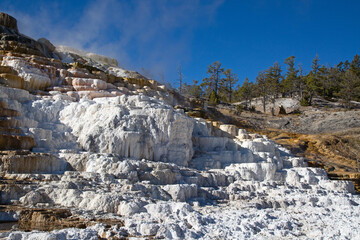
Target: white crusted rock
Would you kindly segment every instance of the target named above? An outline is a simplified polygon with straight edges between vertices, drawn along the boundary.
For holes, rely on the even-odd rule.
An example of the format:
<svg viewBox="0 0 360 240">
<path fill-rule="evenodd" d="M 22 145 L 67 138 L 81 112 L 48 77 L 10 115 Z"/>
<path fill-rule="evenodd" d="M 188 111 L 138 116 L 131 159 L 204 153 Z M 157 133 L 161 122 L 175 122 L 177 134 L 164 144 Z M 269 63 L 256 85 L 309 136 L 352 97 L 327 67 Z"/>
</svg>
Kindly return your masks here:
<svg viewBox="0 0 360 240">
<path fill-rule="evenodd" d="M 171 195 L 171 196 L 174 201 L 178 201 L 183 202 L 190 199 L 191 198 L 197 197 L 197 186 L 194 184 L 188 185 L 190 184 L 177 184 L 173 185 L 166 185 L 162 187 L 167 193 Z"/>
<path fill-rule="evenodd" d="M 8 56 L 10 57 L 4 57 L 2 62 L 1 65 L 5 66 L 9 66 L 11 67 L 18 72 L 18 76 L 22 77 L 24 79 L 25 83 L 24 88 L 28 90 L 35 89 L 44 89 L 50 86 L 53 82 L 51 78 L 50 78 L 48 74 L 39 68 L 38 68 L 22 59 L 17 57 L 12 57 Z"/>
<path fill-rule="evenodd" d="M 125 157 L 132 157 L 138 159 L 143 158 L 156 161 L 171 162 L 175 163 L 179 165 L 186 166 L 191 158 L 193 153 L 191 137 L 193 125 L 193 121 L 189 118 L 179 113 L 169 106 L 148 97 L 142 96 L 123 96 L 109 99 L 97 99 L 93 101 L 84 100 L 79 103 L 72 103 L 61 112 L 61 121 L 73 129 L 72 133 L 77 137 L 81 146 L 88 151 L 106 153 L 115 153 Z"/>
</svg>

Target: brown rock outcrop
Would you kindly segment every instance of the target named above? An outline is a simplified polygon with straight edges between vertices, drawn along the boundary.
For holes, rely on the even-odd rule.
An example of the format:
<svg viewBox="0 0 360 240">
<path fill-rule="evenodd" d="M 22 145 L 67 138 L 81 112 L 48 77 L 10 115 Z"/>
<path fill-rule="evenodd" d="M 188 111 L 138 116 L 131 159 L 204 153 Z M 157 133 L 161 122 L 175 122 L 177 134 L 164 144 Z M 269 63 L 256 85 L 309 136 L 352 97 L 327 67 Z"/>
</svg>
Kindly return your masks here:
<svg viewBox="0 0 360 240">
<path fill-rule="evenodd" d="M 152 85 L 149 81 L 149 80 L 142 78 L 124 78 L 124 81 L 130 84 L 135 84 L 139 86 L 140 87 L 146 86 L 150 86 Z"/>
<path fill-rule="evenodd" d="M 10 134 L 0 134 L 0 150 L 7 150 L 26 149 L 31 149 L 36 145 L 35 142 L 34 138 L 30 136 L 25 136 Z"/>
<path fill-rule="evenodd" d="M 20 230 L 27 231 L 37 230 L 44 231 L 51 231 L 56 229 L 71 228 L 85 228 L 93 225 L 97 223 L 103 223 L 109 225 L 116 225 L 119 227 L 124 226 L 124 222 L 122 220 L 110 219 L 83 219 L 73 214 L 67 209 L 53 209 L 31 208 L 24 208 L 13 206 L 7 206 L 6 209 L 15 211 L 20 212 L 20 217 L 18 223 L 18 227 Z"/>
<path fill-rule="evenodd" d="M 17 32 L 18 32 L 17 21 L 15 18 L 5 13 L 0 12 L 0 25 L 2 25 L 6 27 L 7 28 L 15 30 Z"/>
<path fill-rule="evenodd" d="M 15 74 L 16 76 L 17 72 L 10 66 L 0 66 L 0 73 L 2 74 L 6 73 L 11 74 Z M 3 59 L 1 56 L 1 60 Z"/>
<path fill-rule="evenodd" d="M 21 133 L 21 129 L 17 128 L 18 122 L 17 117 L 21 116 L 19 112 L 15 110 L 7 108 L 8 107 L 6 102 L 0 102 L 0 150 L 17 150 L 21 149 L 28 150 L 32 149 L 36 144 L 34 138 L 30 136 L 25 136 Z M 16 74 L 12 76 L 17 77 Z"/>
<path fill-rule="evenodd" d="M 54 52 L 55 48 L 48 40 L 44 39 L 39 39 L 39 41 L 35 41 L 35 40 L 31 38 L 19 33 L 17 25 L 17 20 L 11 16 L 5 13 L 0 13 L 0 50 L 11 53 L 26 54 L 33 55 L 42 56 L 50 58 L 59 58 Z"/>
<path fill-rule="evenodd" d="M 0 153 L 0 172 L 15 173 L 40 173 L 44 172 L 48 173 L 64 171 L 67 169 L 67 165 L 64 162 L 50 154 L 40 153 L 35 153 L 24 151 L 21 152 L 17 151 L 4 151 Z"/>
<path fill-rule="evenodd" d="M 56 229 L 56 225 L 61 226 L 65 220 L 72 215 L 70 211 L 66 209 L 31 209 L 27 210 L 24 210 L 20 212 L 19 227 L 22 229 L 29 230 L 36 229 L 48 231 L 51 230 Z M 65 225 L 68 227 L 71 227 L 71 225 L 69 226 Z"/>
<path fill-rule="evenodd" d="M 0 83 L 5 85 L 6 86 L 14 88 L 24 89 L 25 85 L 24 80 L 23 78 L 17 75 L 6 73 L 0 73 Z"/>
</svg>

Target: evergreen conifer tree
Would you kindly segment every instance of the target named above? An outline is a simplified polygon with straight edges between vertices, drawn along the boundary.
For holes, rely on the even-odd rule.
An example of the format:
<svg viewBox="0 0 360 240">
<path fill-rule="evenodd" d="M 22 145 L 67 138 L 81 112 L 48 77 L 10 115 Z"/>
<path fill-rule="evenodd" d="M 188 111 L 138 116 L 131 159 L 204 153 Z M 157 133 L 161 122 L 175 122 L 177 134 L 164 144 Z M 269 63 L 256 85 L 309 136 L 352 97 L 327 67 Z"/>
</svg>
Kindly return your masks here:
<svg viewBox="0 0 360 240">
<path fill-rule="evenodd" d="M 260 71 L 257 76 L 256 79 L 256 88 L 258 96 L 260 96 L 262 100 L 263 107 L 263 111 L 265 114 L 266 110 L 266 103 L 268 95 L 268 90 L 266 78 L 265 73 L 262 71 Z"/>
<path fill-rule="evenodd" d="M 227 98 L 228 102 L 231 103 L 233 99 L 234 86 L 237 82 L 238 80 L 237 75 L 233 73 L 231 69 L 228 69 L 223 72 L 223 73 L 225 77 L 221 79 L 220 84 L 220 86 L 221 94 L 218 95 L 222 95 L 227 96 L 224 98 Z"/>
<path fill-rule="evenodd" d="M 221 67 L 221 63 L 218 61 L 217 61 L 212 64 L 208 66 L 207 73 L 210 76 L 208 77 L 203 79 L 201 85 L 201 86 L 206 88 L 208 94 L 212 93 L 212 91 L 214 91 L 217 99 L 218 99 L 218 94 L 220 82 L 224 71 L 224 68 Z"/>
<path fill-rule="evenodd" d="M 267 70 L 265 72 L 265 76 L 268 95 L 270 98 L 272 104 L 272 106 L 273 104 L 271 113 L 274 115 L 275 106 L 275 102 L 279 95 L 280 91 L 280 82 L 282 78 L 280 65 L 276 62 L 275 62 L 273 66 L 272 66 Z"/>
<path fill-rule="evenodd" d="M 291 56 L 286 59 L 285 59 L 284 63 L 288 65 L 286 75 L 285 73 L 285 77 L 281 83 L 282 91 L 282 93 L 289 94 L 292 98 L 292 96 L 295 91 L 298 78 L 298 74 L 299 70 L 296 70 L 295 65 L 295 57 L 293 56 Z"/>
</svg>

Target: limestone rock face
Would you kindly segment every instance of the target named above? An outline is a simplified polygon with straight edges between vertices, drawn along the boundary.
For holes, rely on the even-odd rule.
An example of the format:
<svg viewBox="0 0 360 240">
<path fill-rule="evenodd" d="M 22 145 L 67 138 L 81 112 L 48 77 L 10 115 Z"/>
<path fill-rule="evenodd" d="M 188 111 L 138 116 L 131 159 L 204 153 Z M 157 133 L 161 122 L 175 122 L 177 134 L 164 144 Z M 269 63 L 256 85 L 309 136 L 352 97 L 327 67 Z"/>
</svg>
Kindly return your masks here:
<svg viewBox="0 0 360 240">
<path fill-rule="evenodd" d="M 172 162 L 185 167 L 193 156 L 191 136 L 192 138 L 193 121 L 189 118 L 158 101 L 145 96 L 122 96 L 109 99 L 97 99 L 94 101 L 83 101 L 79 103 L 72 103 L 61 112 L 61 121 L 73 129 L 73 134 L 78 137 L 78 140 L 81 146 L 88 151 L 106 153 L 114 153 L 124 157 L 132 157 L 138 159 L 143 158 L 156 161 L 168 162 Z"/>
<path fill-rule="evenodd" d="M 4 57 L 2 63 L 1 63 L 3 66 L 7 66 L 11 67 L 16 71 L 18 72 L 18 76 L 24 79 L 24 88 L 28 90 L 33 89 L 44 89 L 50 86 L 52 82 L 48 74 L 47 74 L 43 71 L 32 64 L 20 58 L 16 57 Z"/>
<path fill-rule="evenodd" d="M 73 86 L 75 90 L 80 91 L 92 91 L 103 90 L 107 89 L 107 83 L 101 80 L 97 79 L 76 78 L 73 78 L 72 83 Z"/>
<path fill-rule="evenodd" d="M 17 21 L 15 18 L 5 13 L 0 12 L 0 25 L 2 25 L 7 28 L 15 30 L 17 32 L 18 32 Z"/>
<path fill-rule="evenodd" d="M 32 154 L 34 153 L 26 154 L 14 154 L 10 154 L 0 155 L 0 172 L 17 173 L 48 173 L 63 172 L 68 168 L 68 164 L 63 160 L 55 157 L 49 154 Z"/>
<path fill-rule="evenodd" d="M 277 98 L 274 104 L 270 102 L 270 99 L 266 104 L 265 112 L 268 113 L 274 113 L 275 115 L 292 113 L 298 111 L 300 108 L 300 102 L 297 100 L 290 98 Z M 262 101 L 260 98 L 253 99 L 252 104 L 252 105 L 257 111 L 262 112 L 264 111 Z M 283 113 L 280 112 L 280 108 L 284 108 L 282 109 L 286 111 Z"/>
</svg>

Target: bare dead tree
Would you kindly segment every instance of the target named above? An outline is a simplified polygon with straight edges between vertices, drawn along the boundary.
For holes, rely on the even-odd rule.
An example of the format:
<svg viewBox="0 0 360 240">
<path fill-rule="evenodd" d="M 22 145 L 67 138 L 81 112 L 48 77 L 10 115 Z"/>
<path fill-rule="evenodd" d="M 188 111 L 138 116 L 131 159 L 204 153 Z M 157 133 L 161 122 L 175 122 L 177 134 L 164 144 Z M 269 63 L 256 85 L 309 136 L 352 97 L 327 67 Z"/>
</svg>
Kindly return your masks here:
<svg viewBox="0 0 360 240">
<path fill-rule="evenodd" d="M 178 80 L 179 84 L 179 92 L 182 93 L 182 86 L 183 78 L 182 67 L 180 63 L 177 69 L 177 71 L 179 78 Z"/>
</svg>

